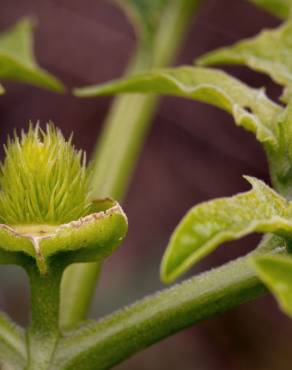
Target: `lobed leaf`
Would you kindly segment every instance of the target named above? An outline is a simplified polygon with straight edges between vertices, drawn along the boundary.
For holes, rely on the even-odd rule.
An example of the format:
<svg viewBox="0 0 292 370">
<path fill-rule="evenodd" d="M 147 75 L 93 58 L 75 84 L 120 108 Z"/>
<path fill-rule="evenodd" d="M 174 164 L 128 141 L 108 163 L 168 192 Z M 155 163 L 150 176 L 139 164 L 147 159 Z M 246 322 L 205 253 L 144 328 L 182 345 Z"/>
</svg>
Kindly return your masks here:
<svg viewBox="0 0 292 370">
<path fill-rule="evenodd" d="M 121 93 L 132 93 L 136 92 L 147 93 L 157 93 L 183 97 L 193 99 L 211 104 L 223 109 L 232 114 L 237 125 L 241 126 L 256 134 L 257 139 L 261 142 L 266 142 L 272 145 L 276 145 L 277 141 L 277 136 L 275 122 L 277 116 L 281 110 L 279 106 L 269 100 L 262 89 L 254 89 L 249 87 L 243 83 L 221 71 L 212 69 L 184 66 L 182 67 L 153 70 L 124 79 L 118 80 L 100 85 L 80 88 L 75 90 L 75 95 L 82 97 L 88 97 Z"/>
<path fill-rule="evenodd" d="M 260 256 L 254 258 L 253 261 L 256 270 L 258 274 L 261 279 L 267 286 L 275 296 L 282 310 L 292 318 L 292 256 Z"/>
<path fill-rule="evenodd" d="M 33 53 L 33 23 L 28 19 L 23 19 L 6 32 L 0 34 L 0 80 L 4 79 L 18 81 L 27 83 L 48 89 L 53 91 L 60 92 L 64 89 L 62 83 L 53 76 L 38 66 Z"/>
<path fill-rule="evenodd" d="M 253 38 L 241 41 L 229 47 L 224 47 L 206 54 L 196 60 L 196 63 L 201 66 L 224 64 L 244 64 L 254 70 L 268 74 L 273 80 L 281 85 L 289 87 L 292 83 L 292 44 L 291 40 L 292 26 L 292 22 L 288 21 L 281 26 L 275 29 L 265 30 L 261 32 Z M 291 89 L 288 89 L 283 100 L 287 101 Z"/>
<path fill-rule="evenodd" d="M 292 0 L 250 0 L 250 2 L 251 2 L 257 6 L 264 9 L 277 16 L 284 19 L 288 18 L 292 4 Z"/>
<path fill-rule="evenodd" d="M 267 233 L 268 232 L 275 233 L 283 236 L 292 234 L 292 204 L 283 198 L 261 181 L 247 176 L 247 180 L 253 185 L 250 191 L 228 198 L 222 198 L 203 203 L 191 209 L 182 220 L 173 233 L 166 251 L 163 257 L 161 268 L 161 277 L 164 282 L 168 283 L 173 281 L 204 257 L 225 241 L 238 239 L 250 233 L 255 232 Z"/>
</svg>

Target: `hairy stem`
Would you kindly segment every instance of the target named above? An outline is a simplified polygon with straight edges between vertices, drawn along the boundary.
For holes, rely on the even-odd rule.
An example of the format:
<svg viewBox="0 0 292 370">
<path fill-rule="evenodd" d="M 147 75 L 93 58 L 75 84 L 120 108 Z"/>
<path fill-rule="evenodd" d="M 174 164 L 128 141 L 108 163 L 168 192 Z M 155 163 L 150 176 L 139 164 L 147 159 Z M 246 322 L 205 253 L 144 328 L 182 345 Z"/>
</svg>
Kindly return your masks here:
<svg viewBox="0 0 292 370">
<path fill-rule="evenodd" d="M 135 165 L 158 102 L 158 98 L 151 95 L 142 95 L 136 94 L 122 96 L 115 99 L 108 117 L 105 123 L 105 128 L 95 151 L 92 185 L 95 197 L 111 196 L 120 201 L 125 194 Z M 155 38 L 151 57 L 145 55 L 145 51 L 142 46 L 138 48 L 127 72 L 129 74 L 153 67 L 161 67 L 169 65 L 173 59 L 185 35 L 198 4 L 199 0 L 176 0 L 171 2 L 162 18 L 160 27 Z M 65 273 L 62 292 L 62 308 L 61 323 L 64 328 L 71 328 L 86 317 L 91 300 L 94 293 L 97 273 L 93 272 L 94 267 L 93 263 L 87 266 L 79 264 L 69 270 Z M 87 303 L 82 309 L 77 311 L 73 308 L 82 300 Z M 86 276 L 87 286 L 79 284 L 80 279 L 84 280 L 83 275 Z M 96 264 L 94 269 L 99 270 L 100 266 Z M 70 298 L 65 297 L 69 294 L 72 294 Z M 70 305 L 65 303 L 70 301 Z"/>
<path fill-rule="evenodd" d="M 176 332 L 217 314 L 258 297 L 267 292 L 254 271 L 249 260 L 252 254 L 284 253 L 283 241 L 277 238 L 266 238 L 259 249 L 249 255 L 207 272 L 141 300 L 129 307 L 105 318 L 98 323 L 89 325 L 82 329 L 78 330 L 70 337 L 62 339 L 54 360 L 58 369 L 67 370 L 79 369 L 88 370 L 98 370 L 107 369 L 122 361 L 142 349 Z"/>
<path fill-rule="evenodd" d="M 34 264 L 27 269 L 30 278 L 31 294 L 31 322 L 27 332 L 27 337 L 28 359 L 26 370 L 44 370 L 49 369 L 50 363 L 58 340 L 60 336 L 59 323 L 59 311 L 60 289 L 62 270 L 59 266 L 55 266 L 49 271 L 47 275 L 40 275 L 38 270 Z"/>
</svg>

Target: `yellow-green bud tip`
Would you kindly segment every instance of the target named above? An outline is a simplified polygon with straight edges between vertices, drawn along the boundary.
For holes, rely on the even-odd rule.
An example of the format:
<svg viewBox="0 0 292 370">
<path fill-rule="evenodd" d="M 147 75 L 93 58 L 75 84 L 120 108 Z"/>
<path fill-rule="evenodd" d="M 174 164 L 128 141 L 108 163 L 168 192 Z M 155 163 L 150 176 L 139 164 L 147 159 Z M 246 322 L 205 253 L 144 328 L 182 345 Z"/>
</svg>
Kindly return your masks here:
<svg viewBox="0 0 292 370">
<path fill-rule="evenodd" d="M 72 136 L 67 142 L 59 129 L 55 128 L 50 122 L 43 131 L 38 125 L 30 125 L 27 132 L 22 131 L 20 138 L 15 134 L 13 139 L 8 138 L 8 142 L 4 147 L 6 156 L 0 167 L 0 222 L 10 225 L 24 225 L 47 224 L 56 225 L 69 222 L 88 214 L 90 207 L 88 188 L 88 171 L 86 167 L 85 153 L 81 150 L 77 151 L 72 144 Z"/>
</svg>

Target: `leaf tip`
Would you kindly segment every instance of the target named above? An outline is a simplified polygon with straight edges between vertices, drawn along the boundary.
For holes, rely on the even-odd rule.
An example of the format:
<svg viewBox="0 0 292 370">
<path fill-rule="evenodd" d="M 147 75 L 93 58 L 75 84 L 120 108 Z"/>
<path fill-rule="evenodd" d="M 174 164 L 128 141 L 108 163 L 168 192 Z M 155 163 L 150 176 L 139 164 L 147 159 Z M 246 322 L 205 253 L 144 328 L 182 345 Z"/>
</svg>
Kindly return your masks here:
<svg viewBox="0 0 292 370">
<path fill-rule="evenodd" d="M 84 88 L 82 87 L 76 87 L 78 88 L 73 88 L 72 93 L 74 96 L 79 97 L 85 97 L 87 96 L 85 92 L 84 93 Z"/>
<path fill-rule="evenodd" d="M 264 182 L 255 177 L 247 175 L 243 175 L 243 178 L 251 185 L 253 189 L 257 189 L 260 185 L 265 185 Z"/>
<path fill-rule="evenodd" d="M 167 260 L 164 255 L 161 265 L 160 270 L 160 279 L 162 283 L 168 285 L 166 284 L 171 284 L 175 279 L 172 274 L 170 270 L 169 269 L 168 265 Z"/>
</svg>

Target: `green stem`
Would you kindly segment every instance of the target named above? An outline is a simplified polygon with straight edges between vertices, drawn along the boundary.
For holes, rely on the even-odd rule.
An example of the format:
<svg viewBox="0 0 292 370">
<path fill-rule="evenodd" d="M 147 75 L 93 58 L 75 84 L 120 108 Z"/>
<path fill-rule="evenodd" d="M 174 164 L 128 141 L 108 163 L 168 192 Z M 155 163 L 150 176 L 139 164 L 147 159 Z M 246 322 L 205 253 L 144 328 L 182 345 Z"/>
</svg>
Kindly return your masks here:
<svg viewBox="0 0 292 370">
<path fill-rule="evenodd" d="M 108 117 L 105 123 L 105 128 L 95 151 L 93 176 L 92 181 L 95 197 L 111 196 L 120 201 L 125 194 L 140 151 L 158 103 L 158 98 L 151 95 L 141 95 L 137 94 L 120 96 L 115 99 Z M 137 51 L 127 72 L 129 74 L 153 67 L 161 67 L 169 65 L 174 58 L 187 31 L 191 20 L 200 0 L 175 0 L 170 3 L 161 20 L 161 25 L 156 35 L 152 52 L 152 59 L 145 55 L 145 51 L 142 46 L 138 47 Z M 79 264 L 65 273 L 63 286 L 67 288 L 62 291 L 62 326 L 69 329 L 86 317 L 95 288 L 97 273 L 93 273 L 94 266 L 90 264 L 87 271 L 86 265 Z M 82 300 L 88 304 L 77 312 L 74 308 Z M 80 279 L 87 281 L 85 286 L 79 283 Z M 74 295 L 69 298 L 65 296 L 74 291 Z M 94 269 L 99 270 L 100 266 L 96 264 Z M 84 274 L 87 278 L 80 277 Z M 65 303 L 70 301 L 70 305 Z"/>
<path fill-rule="evenodd" d="M 115 99 L 108 117 L 105 123 L 105 128 L 95 151 L 92 183 L 94 191 L 93 196 L 100 197 L 111 196 L 120 201 L 125 195 L 130 179 L 147 132 L 159 101 L 158 97 L 151 95 L 133 94 L 119 97 Z M 161 21 L 161 26 L 158 31 L 154 41 L 153 54 L 153 58 L 145 57 L 145 51 L 143 47 L 139 47 L 127 73 L 132 74 L 149 68 L 166 66 L 172 61 L 188 28 L 195 7 L 197 6 L 198 0 L 183 0 L 179 1 L 173 1 L 165 13 Z"/>
<path fill-rule="evenodd" d="M 249 260 L 252 254 L 282 253 L 286 248 L 274 246 L 284 244 L 279 238 L 273 238 L 265 241 L 260 249 L 247 256 L 231 262 L 219 268 L 214 269 L 150 296 L 137 302 L 126 309 L 109 316 L 95 324 L 89 325 L 82 329 L 78 330 L 70 337 L 62 339 L 54 360 L 58 369 L 67 370 L 79 369 L 88 370 L 97 370 L 108 369 L 146 347 L 185 328 L 217 314 L 263 295 L 267 291 L 252 268 Z"/>
<path fill-rule="evenodd" d="M 44 370 L 49 369 L 50 363 L 58 340 L 60 336 L 59 323 L 59 311 L 60 289 L 62 270 L 59 266 L 55 266 L 49 271 L 47 275 L 40 275 L 38 270 L 35 265 L 31 265 L 27 270 L 30 278 L 31 294 L 31 322 L 27 332 L 28 363 L 27 364 L 26 370 Z"/>
<path fill-rule="evenodd" d="M 61 301 L 60 318 L 60 322 L 63 328 L 68 328 L 73 327 L 76 322 L 83 319 L 90 305 L 92 296 L 95 290 L 97 280 L 100 270 L 95 262 L 90 263 L 84 263 L 76 265 L 72 265 L 67 268 L 66 274 L 62 280 L 61 289 L 63 296 Z M 82 297 L 76 305 L 76 298 L 80 292 L 82 286 L 86 293 L 83 292 Z M 73 281 L 70 279 L 73 278 Z"/>
</svg>

